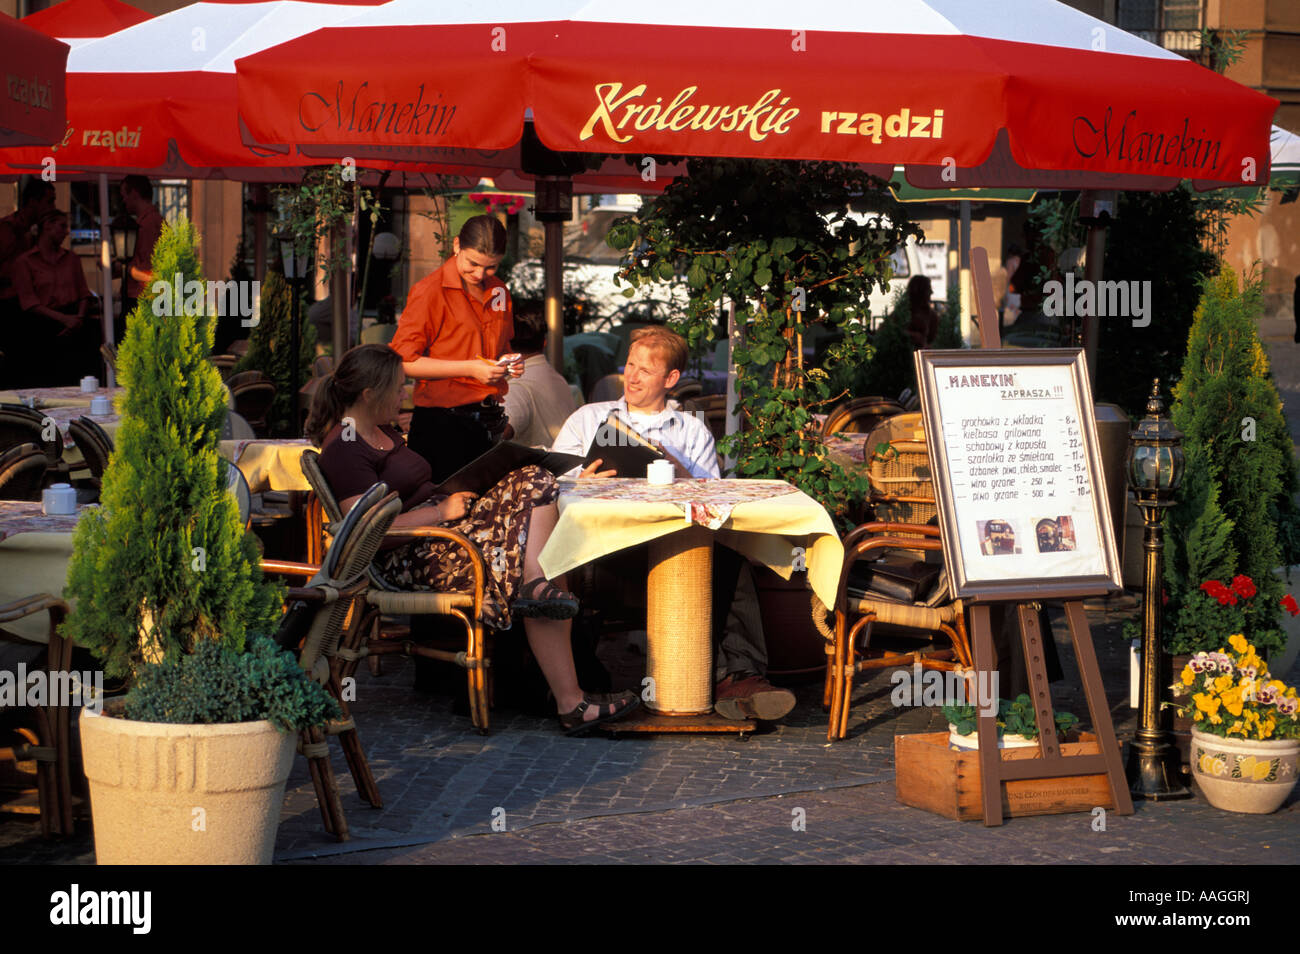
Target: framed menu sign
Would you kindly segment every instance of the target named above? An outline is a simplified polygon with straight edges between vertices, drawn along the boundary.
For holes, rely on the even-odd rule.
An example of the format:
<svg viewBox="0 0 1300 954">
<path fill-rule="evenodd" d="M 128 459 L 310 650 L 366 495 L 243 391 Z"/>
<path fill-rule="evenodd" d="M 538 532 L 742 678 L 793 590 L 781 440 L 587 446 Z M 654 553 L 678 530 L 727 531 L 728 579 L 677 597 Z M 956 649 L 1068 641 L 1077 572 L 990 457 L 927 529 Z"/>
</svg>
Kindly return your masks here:
<svg viewBox="0 0 1300 954">
<path fill-rule="evenodd" d="M 954 594 L 973 600 L 1026 600 L 1047 597 L 1079 597 L 1121 588 L 1121 576 L 1099 458 L 1093 407 L 1083 350 L 1076 349 L 922 351 L 915 356 L 942 531 L 945 563 Z"/>
</svg>

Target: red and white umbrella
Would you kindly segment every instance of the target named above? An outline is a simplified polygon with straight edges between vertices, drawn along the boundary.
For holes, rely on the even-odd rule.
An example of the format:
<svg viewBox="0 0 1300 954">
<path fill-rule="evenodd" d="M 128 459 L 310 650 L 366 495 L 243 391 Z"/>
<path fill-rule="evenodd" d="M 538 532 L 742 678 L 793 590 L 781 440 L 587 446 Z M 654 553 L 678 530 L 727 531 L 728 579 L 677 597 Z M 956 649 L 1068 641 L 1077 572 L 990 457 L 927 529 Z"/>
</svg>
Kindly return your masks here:
<svg viewBox="0 0 1300 954">
<path fill-rule="evenodd" d="M 736 0 L 708 5 L 680 0 L 638 5 L 610 0 L 501 0 L 479 13 L 411 0 L 395 0 L 333 26 L 238 61 L 240 111 L 253 141 L 322 149 L 509 149 L 519 142 L 529 112 L 542 142 L 551 149 L 648 155 L 707 155 L 848 161 L 889 169 L 902 164 L 915 185 L 1151 188 L 1185 178 L 1209 184 L 1248 184 L 1267 176 L 1270 121 L 1278 102 L 1053 0 L 1005 0 L 994 5 L 957 0 L 897 0 L 857 5 Z"/>
<path fill-rule="evenodd" d="M 244 144 L 238 117 L 234 60 L 372 10 L 373 2 L 343 3 L 270 0 L 250 3 L 198 2 L 135 24 L 110 35 L 76 44 L 68 60 L 68 122 L 50 149 L 6 150 L 0 157 L 14 172 L 40 172 L 47 157 L 54 157 L 60 177 L 104 170 L 177 178 L 223 178 L 241 181 L 297 181 L 304 166 L 332 162 L 332 156 L 311 157 L 285 150 L 255 149 Z M 496 176 L 504 187 L 527 185 L 511 172 L 521 164 L 518 145 L 513 150 L 448 149 L 426 156 L 370 156 L 366 164 L 373 169 L 464 177 L 457 185 L 468 187 L 484 176 Z M 117 0 L 67 0 L 95 7 Z M 588 185 L 586 191 L 613 191 Z M 625 166 L 617 171 L 628 179 Z"/>
<path fill-rule="evenodd" d="M 70 47 L 0 13 L 0 49 L 3 53 L 3 90 L 0 94 L 0 146 L 47 145 L 58 141 L 63 132 L 66 111 L 65 67 Z"/>
<path fill-rule="evenodd" d="M 152 15 L 119 0 L 63 0 L 55 5 L 23 16 L 23 23 L 49 36 L 59 37 L 65 41 L 92 39 L 106 36 L 149 19 Z"/>
</svg>

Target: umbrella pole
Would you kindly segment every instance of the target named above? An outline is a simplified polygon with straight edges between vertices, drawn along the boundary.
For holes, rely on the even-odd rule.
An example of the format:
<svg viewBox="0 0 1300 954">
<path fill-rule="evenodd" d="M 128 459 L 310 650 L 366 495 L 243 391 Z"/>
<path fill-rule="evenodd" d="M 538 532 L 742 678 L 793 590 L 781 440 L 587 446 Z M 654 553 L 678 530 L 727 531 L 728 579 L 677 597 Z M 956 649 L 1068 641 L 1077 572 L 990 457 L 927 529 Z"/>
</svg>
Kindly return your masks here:
<svg viewBox="0 0 1300 954">
<path fill-rule="evenodd" d="M 105 343 L 112 346 L 115 337 L 114 330 L 114 305 L 112 285 L 112 267 L 109 228 L 109 202 L 108 179 L 106 174 L 102 173 L 98 177 L 98 187 L 100 212 L 99 231 L 102 298 L 102 325 Z M 110 388 L 115 387 L 115 372 L 112 366 L 105 362 L 106 372 L 106 386 Z"/>
<path fill-rule="evenodd" d="M 547 359 L 561 375 L 564 368 L 563 345 L 564 329 L 563 320 L 563 224 L 560 220 L 547 219 L 544 223 L 545 246 L 544 250 L 545 312 L 547 328 L 546 349 Z"/>
<path fill-rule="evenodd" d="M 960 215 L 959 236 L 959 264 L 961 328 L 963 338 L 969 345 L 972 338 L 971 318 L 972 314 L 971 249 L 971 209 L 969 200 L 962 200 L 959 204 Z M 985 321 L 980 322 L 981 340 L 984 334 Z"/>
<path fill-rule="evenodd" d="M 1088 229 L 1086 244 L 1085 279 L 1090 282 L 1095 290 L 1102 278 L 1106 240 L 1106 231 L 1104 226 L 1094 222 Z M 1089 378 L 1095 391 L 1097 379 L 1097 358 L 1100 324 L 1098 317 L 1094 315 L 1088 315 L 1083 318 L 1083 342 Z"/>
</svg>

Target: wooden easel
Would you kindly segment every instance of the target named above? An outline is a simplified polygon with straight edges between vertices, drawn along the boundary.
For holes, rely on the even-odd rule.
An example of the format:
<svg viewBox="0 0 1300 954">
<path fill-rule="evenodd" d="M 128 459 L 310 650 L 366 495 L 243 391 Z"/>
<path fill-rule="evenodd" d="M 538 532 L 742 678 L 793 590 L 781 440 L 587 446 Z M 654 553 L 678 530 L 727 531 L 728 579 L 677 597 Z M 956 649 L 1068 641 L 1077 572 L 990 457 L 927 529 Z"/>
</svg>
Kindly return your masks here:
<svg viewBox="0 0 1300 954">
<path fill-rule="evenodd" d="M 977 725 L 985 826 L 1002 825 L 1001 787 L 1004 781 L 1016 779 L 1043 779 L 1077 775 L 1105 774 L 1117 814 L 1132 815 L 1133 808 L 1081 596 L 1073 593 L 1064 606 L 1091 721 L 1100 747 L 1100 755 L 1062 756 L 1056 731 L 1043 647 L 1044 634 L 1040 631 L 1037 614 L 1028 602 L 1007 602 L 1017 613 L 1029 687 L 1039 729 L 1040 758 L 1003 762 L 998 748 L 995 714 L 980 713 Z M 980 246 L 971 250 L 972 277 L 983 348 L 1000 348 L 999 330 L 986 250 Z M 970 608 L 974 663 L 977 673 L 996 670 L 989 602 L 976 603 Z M 1055 594 L 1038 589 L 1031 598 L 1051 597 Z"/>
</svg>

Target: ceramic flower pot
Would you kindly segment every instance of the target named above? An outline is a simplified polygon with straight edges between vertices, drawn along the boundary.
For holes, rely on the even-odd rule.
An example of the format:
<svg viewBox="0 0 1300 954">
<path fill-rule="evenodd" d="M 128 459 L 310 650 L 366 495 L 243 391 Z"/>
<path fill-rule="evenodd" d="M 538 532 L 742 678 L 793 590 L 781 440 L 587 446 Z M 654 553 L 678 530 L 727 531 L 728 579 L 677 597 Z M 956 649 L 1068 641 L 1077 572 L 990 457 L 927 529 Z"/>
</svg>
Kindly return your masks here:
<svg viewBox="0 0 1300 954">
<path fill-rule="evenodd" d="M 295 753 L 297 734 L 281 732 L 268 721 L 215 725 L 166 724 L 130 721 L 113 714 L 121 709 L 111 703 L 99 714 L 83 708 L 80 723 L 85 772 L 89 783 L 97 864 L 270 864 L 285 786 Z"/>
<path fill-rule="evenodd" d="M 1210 803 L 1220 809 L 1245 813 L 1266 814 L 1273 812 L 1284 803 L 1295 784 L 1300 766 L 1300 740 L 1258 741 L 1218 737 L 1192 728 L 1191 766 L 1194 779 Z"/>
</svg>

